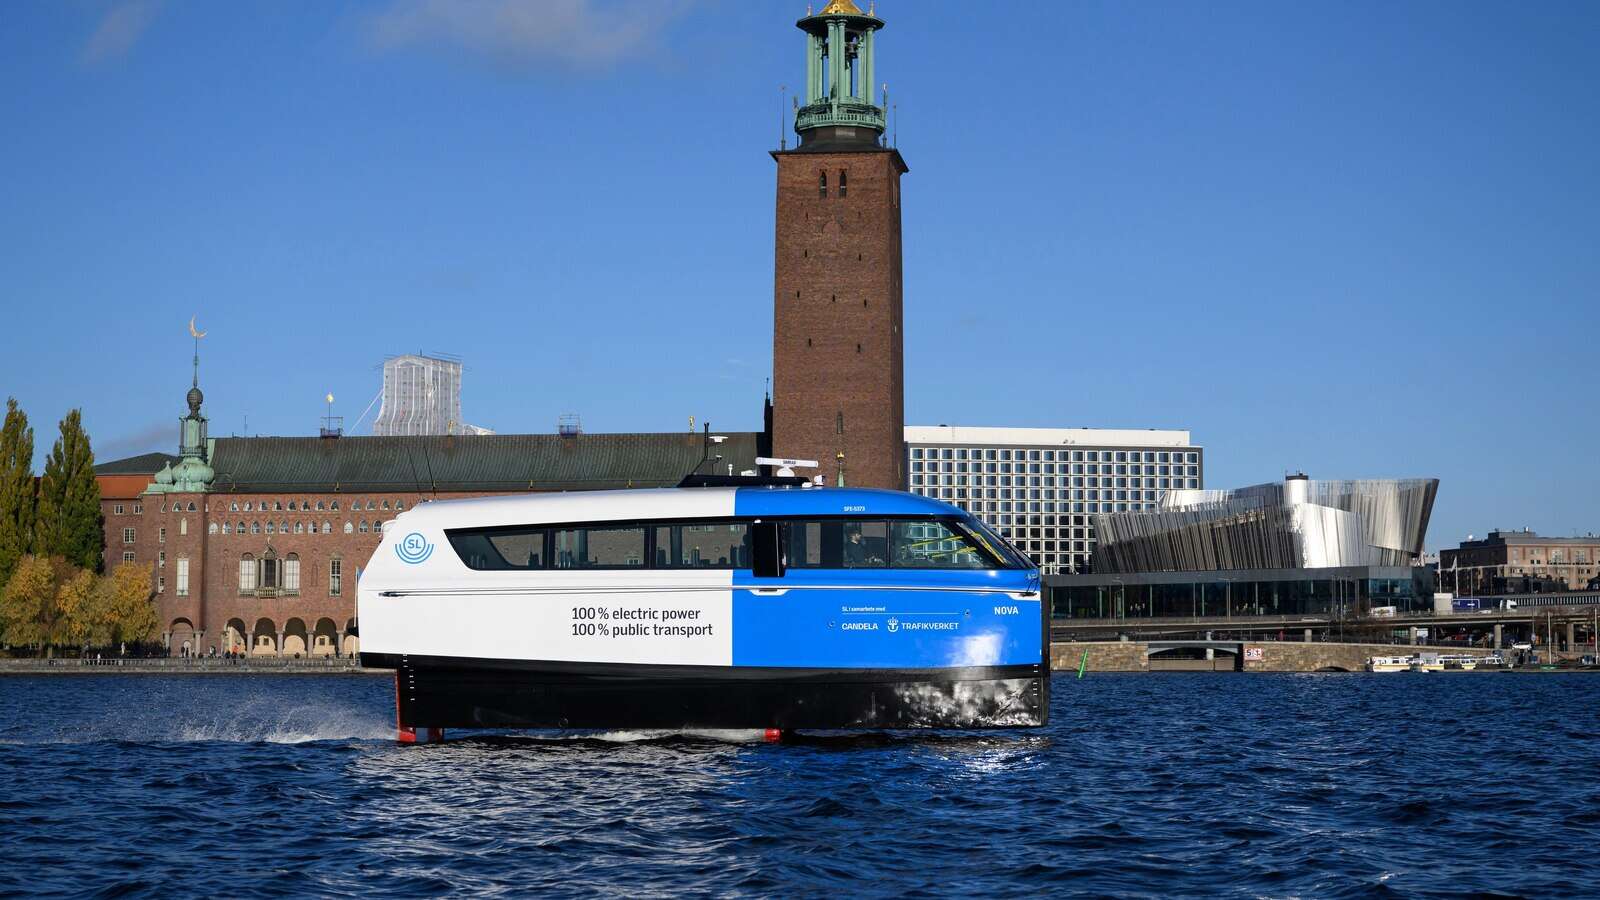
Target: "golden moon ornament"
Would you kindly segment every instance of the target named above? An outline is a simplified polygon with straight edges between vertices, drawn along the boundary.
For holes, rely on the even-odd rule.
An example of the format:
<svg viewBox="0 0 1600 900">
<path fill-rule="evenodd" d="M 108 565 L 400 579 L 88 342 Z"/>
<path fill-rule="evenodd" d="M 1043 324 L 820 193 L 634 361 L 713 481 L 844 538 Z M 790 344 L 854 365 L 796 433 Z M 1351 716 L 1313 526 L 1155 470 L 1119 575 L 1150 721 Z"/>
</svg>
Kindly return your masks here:
<svg viewBox="0 0 1600 900">
<path fill-rule="evenodd" d="M 188 328 L 192 337 L 196 339 L 204 338 L 208 332 L 197 331 L 195 324 L 196 317 L 192 315 Z"/>
</svg>

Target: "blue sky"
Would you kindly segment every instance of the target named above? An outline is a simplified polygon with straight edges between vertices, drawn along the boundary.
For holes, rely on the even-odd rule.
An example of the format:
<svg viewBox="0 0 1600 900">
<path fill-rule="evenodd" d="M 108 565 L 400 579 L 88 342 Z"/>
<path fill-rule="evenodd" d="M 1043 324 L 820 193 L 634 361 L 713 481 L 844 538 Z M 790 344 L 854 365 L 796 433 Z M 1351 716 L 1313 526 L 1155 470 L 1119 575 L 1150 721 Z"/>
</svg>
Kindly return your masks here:
<svg viewBox="0 0 1600 900">
<path fill-rule="evenodd" d="M 1431 547 L 1501 526 L 1561 534 L 1600 529 L 1595 341 L 1600 320 L 1599 5 L 1578 2 L 1100 3 L 881 2 L 880 73 L 899 104 L 898 142 L 911 168 L 904 187 L 908 422 L 999 425 L 1187 428 L 1208 451 L 1208 486 L 1256 483 L 1299 468 L 1321 477 L 1440 476 Z M 101 459 L 173 446 L 189 374 L 188 317 L 206 329 L 201 374 L 214 434 L 313 432 L 328 391 L 351 423 L 376 394 L 384 355 L 425 350 L 465 356 L 464 417 L 502 431 L 548 431 L 570 410 L 592 431 L 671 430 L 709 419 L 718 429 L 755 429 L 770 358 L 774 165 L 780 87 L 802 79 L 801 3 L 668 0 L 386 0 L 369 3 L 37 2 L 7 3 L 0 33 L 0 298 L 14 326 L 0 332 L 0 392 L 16 395 L 35 421 L 42 455 L 64 410 L 81 405 Z"/>
</svg>

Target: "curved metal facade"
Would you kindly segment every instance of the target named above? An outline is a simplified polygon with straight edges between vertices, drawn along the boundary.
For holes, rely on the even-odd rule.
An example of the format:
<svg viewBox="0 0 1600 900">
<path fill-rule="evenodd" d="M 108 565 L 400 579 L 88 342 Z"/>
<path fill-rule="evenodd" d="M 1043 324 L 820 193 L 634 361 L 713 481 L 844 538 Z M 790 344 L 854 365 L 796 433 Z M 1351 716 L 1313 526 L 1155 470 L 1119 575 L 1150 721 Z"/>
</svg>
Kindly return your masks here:
<svg viewBox="0 0 1600 900">
<path fill-rule="evenodd" d="M 1096 573 L 1317 568 L 1348 566 L 1409 566 L 1422 553 L 1427 527 L 1438 488 L 1438 479 L 1312 481 L 1302 476 L 1234 490 L 1168 491 L 1155 510 L 1092 516 L 1098 542 L 1092 563 Z"/>
</svg>

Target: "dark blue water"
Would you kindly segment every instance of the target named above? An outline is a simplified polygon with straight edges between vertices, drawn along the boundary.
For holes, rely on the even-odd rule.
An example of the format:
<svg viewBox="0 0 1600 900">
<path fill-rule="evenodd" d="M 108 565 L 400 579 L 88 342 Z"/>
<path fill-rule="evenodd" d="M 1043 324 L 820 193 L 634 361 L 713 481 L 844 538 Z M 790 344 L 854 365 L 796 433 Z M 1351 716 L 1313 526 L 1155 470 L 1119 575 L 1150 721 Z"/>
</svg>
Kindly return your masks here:
<svg viewBox="0 0 1600 900">
<path fill-rule="evenodd" d="M 1551 896 L 1600 895 L 1600 675 L 1310 675 L 1164 674 L 1056 679 L 1051 727 L 1019 733 L 867 736 L 772 745 L 727 738 L 610 734 L 601 739 L 474 738 L 414 748 L 391 743 L 392 683 L 381 678 L 268 676 L 0 678 L 0 894 L 439 894 L 450 892 L 577 894 L 1093 895 L 1452 896 L 1477 892 Z"/>
</svg>

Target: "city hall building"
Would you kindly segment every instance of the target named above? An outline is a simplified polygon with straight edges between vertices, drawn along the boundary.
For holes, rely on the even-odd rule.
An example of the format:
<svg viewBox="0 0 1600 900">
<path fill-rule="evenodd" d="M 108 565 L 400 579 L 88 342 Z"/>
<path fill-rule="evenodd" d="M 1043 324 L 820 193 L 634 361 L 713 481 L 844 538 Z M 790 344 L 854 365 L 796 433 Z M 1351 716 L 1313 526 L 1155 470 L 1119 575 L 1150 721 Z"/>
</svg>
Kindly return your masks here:
<svg viewBox="0 0 1600 900">
<path fill-rule="evenodd" d="M 576 429 L 547 434 L 451 436 L 347 436 L 328 430 L 323 436 L 209 438 L 198 384 L 188 392 L 188 413 L 180 422 L 180 454 L 153 453 L 109 462 L 95 468 L 102 494 L 107 568 L 122 562 L 150 563 L 163 644 L 175 655 L 237 652 L 260 656 L 349 656 L 357 652 L 356 581 L 383 534 L 384 523 L 422 502 L 505 493 L 674 486 L 688 473 L 750 469 L 766 450 L 763 433 L 725 432 L 719 444 L 693 433 L 585 434 Z"/>
<path fill-rule="evenodd" d="M 1191 444 L 1189 431 L 978 427 L 938 425 L 904 428 L 910 492 L 950 502 L 978 516 L 1027 553 L 1046 575 L 1085 570 L 1098 544 L 1092 518 L 1098 514 L 1153 509 L 1166 491 L 1202 489 L 1204 484 L 1204 450 Z"/>
</svg>

